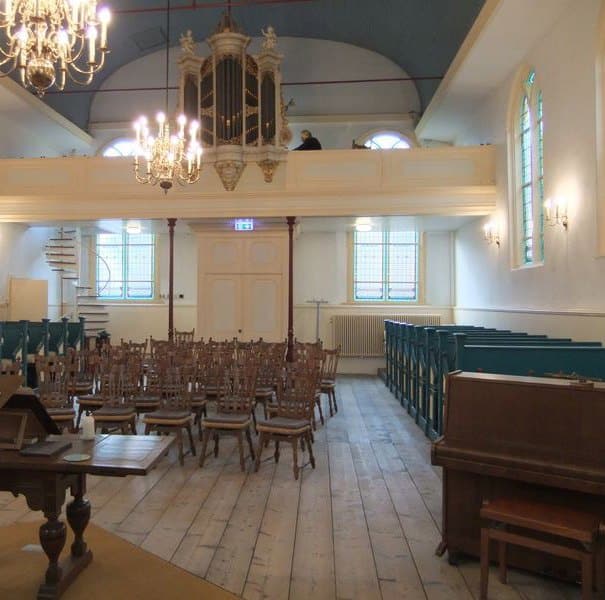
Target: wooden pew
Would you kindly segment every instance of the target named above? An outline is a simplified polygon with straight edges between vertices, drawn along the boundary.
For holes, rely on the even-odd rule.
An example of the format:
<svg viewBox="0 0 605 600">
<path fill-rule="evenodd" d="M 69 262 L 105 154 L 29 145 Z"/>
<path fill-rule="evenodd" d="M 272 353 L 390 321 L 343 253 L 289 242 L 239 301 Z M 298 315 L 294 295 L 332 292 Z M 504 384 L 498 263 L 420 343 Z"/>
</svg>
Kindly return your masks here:
<svg viewBox="0 0 605 600">
<path fill-rule="evenodd" d="M 525 372 L 508 365 L 506 353 L 498 352 L 496 360 L 500 368 L 497 372 L 514 374 L 571 372 L 561 367 L 561 359 L 547 360 L 534 368 L 531 361 L 537 360 L 541 348 L 559 349 L 548 353 L 549 357 L 562 357 L 577 349 L 594 349 L 598 353 L 603 350 L 600 342 L 575 342 L 568 338 L 549 338 L 544 335 L 531 335 L 526 333 L 476 327 L 452 326 L 428 327 L 385 321 L 387 371 L 386 382 L 392 392 L 430 438 L 434 439 L 443 433 L 443 404 L 445 400 L 445 378 L 450 371 L 463 367 L 467 370 L 489 370 L 493 367 L 473 363 L 473 358 L 478 353 L 466 352 L 464 365 L 458 361 L 459 348 L 464 348 L 468 346 L 498 348 L 524 347 L 537 349 L 520 360 L 522 365 L 525 359 Z"/>
<path fill-rule="evenodd" d="M 49 335 L 48 352 L 61 355 L 65 354 L 69 319 L 67 317 L 63 317 L 60 321 L 49 323 Z"/>
</svg>

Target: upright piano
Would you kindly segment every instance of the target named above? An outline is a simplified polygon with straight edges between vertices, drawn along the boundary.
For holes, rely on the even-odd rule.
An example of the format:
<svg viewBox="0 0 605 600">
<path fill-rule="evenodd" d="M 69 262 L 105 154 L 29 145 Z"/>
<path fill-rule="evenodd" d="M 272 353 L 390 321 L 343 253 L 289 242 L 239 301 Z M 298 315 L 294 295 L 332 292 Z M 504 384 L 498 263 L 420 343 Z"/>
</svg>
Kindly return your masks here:
<svg viewBox="0 0 605 600">
<path fill-rule="evenodd" d="M 432 463 L 443 467 L 443 518 L 442 541 L 437 551 L 442 554 L 447 549 L 451 563 L 455 563 L 461 554 L 479 556 L 481 522 L 479 516 L 482 501 L 504 496 L 538 500 L 589 510 L 605 518 L 605 384 L 559 379 L 525 377 L 479 373 L 455 372 L 448 376 L 444 412 L 444 435 L 432 445 Z M 579 565 L 571 561 L 511 546 L 508 564 L 563 579 L 578 580 Z"/>
</svg>

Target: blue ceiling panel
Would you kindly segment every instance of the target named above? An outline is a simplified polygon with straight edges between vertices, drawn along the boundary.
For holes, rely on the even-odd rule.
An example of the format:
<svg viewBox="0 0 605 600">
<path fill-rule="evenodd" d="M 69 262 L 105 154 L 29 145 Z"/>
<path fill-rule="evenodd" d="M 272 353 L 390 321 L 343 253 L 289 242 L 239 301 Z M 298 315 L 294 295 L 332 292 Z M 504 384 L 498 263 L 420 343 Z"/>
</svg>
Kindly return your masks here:
<svg viewBox="0 0 605 600">
<path fill-rule="evenodd" d="M 444 75 L 486 0 L 233 0 L 232 9 L 235 20 L 249 36 L 258 36 L 262 28 L 272 24 L 278 35 L 324 39 L 352 44 L 379 53 L 392 60 L 413 77 L 440 77 Z M 96 88 L 119 67 L 159 48 L 153 43 L 152 34 L 165 30 L 166 3 L 161 0 L 107 0 L 113 16 L 109 34 L 110 51 L 105 67 L 85 93 L 48 93 L 43 100 L 82 128 L 87 130 L 91 102 Z M 171 4 L 170 44 L 177 45 L 180 34 L 191 28 L 196 40 L 205 39 L 213 32 L 227 3 L 216 0 L 191 1 L 173 0 Z M 416 82 L 424 111 L 439 84 L 439 79 Z M 151 47 L 146 50 L 141 41 L 148 39 Z M 72 85 L 67 90 L 83 91 Z"/>
</svg>

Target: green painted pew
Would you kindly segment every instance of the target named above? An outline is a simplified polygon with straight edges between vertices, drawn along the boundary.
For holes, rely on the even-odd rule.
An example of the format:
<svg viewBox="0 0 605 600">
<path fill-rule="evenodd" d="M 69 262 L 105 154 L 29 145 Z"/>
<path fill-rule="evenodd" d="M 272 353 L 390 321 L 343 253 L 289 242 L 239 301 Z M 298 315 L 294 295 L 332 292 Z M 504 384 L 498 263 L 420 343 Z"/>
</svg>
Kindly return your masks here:
<svg viewBox="0 0 605 600">
<path fill-rule="evenodd" d="M 65 351 L 65 343 L 67 339 L 68 325 L 69 319 L 65 316 L 61 321 L 49 323 L 49 335 L 48 352 L 62 355 Z"/>
<path fill-rule="evenodd" d="M 67 325 L 67 346 L 76 349 L 85 349 L 85 332 L 84 328 L 85 318 L 80 316 L 79 322 L 69 322 Z"/>
<path fill-rule="evenodd" d="M 527 357 L 535 357 L 543 348 L 558 349 L 547 354 L 551 357 L 568 355 L 578 349 L 595 350 L 599 353 L 605 352 L 600 342 L 575 342 L 568 338 L 549 338 L 544 335 L 531 335 L 523 332 L 459 326 L 440 326 L 436 327 L 418 326 L 390 321 L 385 321 L 386 358 L 387 362 L 386 383 L 397 398 L 427 435 L 432 438 L 438 437 L 443 431 L 442 415 L 445 398 L 445 376 L 452 370 L 458 369 L 457 354 L 459 347 L 473 346 L 493 349 L 504 348 L 526 348 L 531 352 L 520 361 L 519 367 Z M 561 368 L 559 362 L 545 361 L 542 371 L 530 368 L 531 373 L 546 373 L 571 372 L 568 368 Z M 507 366 L 506 353 L 498 352 L 500 370 L 495 372 L 517 374 L 528 374 L 527 362 L 523 373 L 516 371 L 513 366 Z M 488 370 L 491 365 L 486 368 L 468 362 L 474 355 L 466 354 L 465 370 Z M 589 373 L 593 378 L 599 376 Z"/>
<path fill-rule="evenodd" d="M 27 352 L 28 328 L 28 322 L 24 320 L 20 321 L 5 321 L 0 323 L 0 359 L 15 360 L 20 359 L 24 360 Z"/>
</svg>

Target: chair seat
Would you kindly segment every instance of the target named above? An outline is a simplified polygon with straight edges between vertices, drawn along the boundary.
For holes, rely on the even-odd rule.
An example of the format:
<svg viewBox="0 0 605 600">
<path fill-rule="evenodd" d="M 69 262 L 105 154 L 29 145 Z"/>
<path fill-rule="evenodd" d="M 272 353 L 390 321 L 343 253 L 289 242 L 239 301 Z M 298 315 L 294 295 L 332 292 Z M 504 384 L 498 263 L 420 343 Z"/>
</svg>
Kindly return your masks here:
<svg viewBox="0 0 605 600">
<path fill-rule="evenodd" d="M 71 408 L 67 407 L 63 408 L 57 408 L 48 408 L 46 409 L 48 413 L 53 419 L 58 418 L 73 418 L 75 415 L 75 410 Z"/>
<path fill-rule="evenodd" d="M 271 398 L 273 395 L 273 389 L 268 387 L 262 387 L 256 389 L 255 396 L 256 399 L 262 399 Z"/>
<path fill-rule="evenodd" d="M 203 395 L 198 395 L 194 394 L 191 398 L 191 405 L 194 407 L 199 407 L 203 406 L 207 403 L 207 399 L 205 394 Z"/>
<path fill-rule="evenodd" d="M 78 396 L 78 403 L 82 405 L 89 406 L 100 406 L 104 404 L 104 400 L 101 396 L 97 395 L 92 395 L 88 394 L 86 395 Z"/>
<path fill-rule="evenodd" d="M 90 381 L 81 380 L 83 381 L 76 381 L 71 383 L 69 387 L 73 390 L 83 392 L 90 392 L 93 387 L 93 382 L 89 380 Z"/>
<path fill-rule="evenodd" d="M 134 403 L 136 407 L 152 406 L 156 406 L 160 404 L 160 397 L 158 396 L 146 395 L 134 396 Z"/>
<path fill-rule="evenodd" d="M 135 411 L 133 407 L 102 407 L 93 414 L 94 420 L 104 421 L 125 420 L 129 420 L 135 416 Z"/>
<path fill-rule="evenodd" d="M 285 417 L 276 417 L 268 420 L 262 420 L 257 422 L 257 430 L 270 432 L 278 430 L 286 431 L 289 433 L 293 433 L 302 432 L 310 428 L 310 423 L 304 419 L 296 419 Z"/>
<path fill-rule="evenodd" d="M 143 418 L 143 422 L 147 424 L 166 425 L 183 425 L 190 421 L 192 415 L 190 411 L 178 409 L 171 410 L 170 409 L 163 408 L 145 415 Z"/>
<path fill-rule="evenodd" d="M 203 422 L 203 427 L 214 428 L 223 428 L 227 429 L 244 428 L 250 424 L 251 420 L 250 415 L 246 414 L 219 413 L 215 415 L 204 417 Z"/>
<path fill-rule="evenodd" d="M 304 419 L 296 419 L 285 417 L 277 417 L 272 419 L 259 421 L 257 423 L 257 430 L 262 431 L 271 432 L 279 430 L 288 432 L 289 433 L 297 433 L 302 432 L 310 428 L 310 422 Z"/>
</svg>

